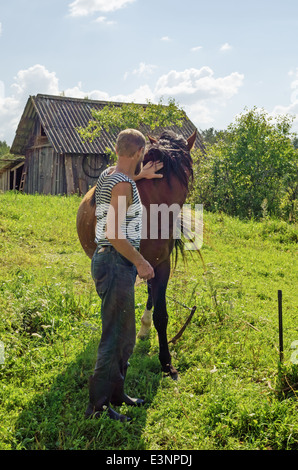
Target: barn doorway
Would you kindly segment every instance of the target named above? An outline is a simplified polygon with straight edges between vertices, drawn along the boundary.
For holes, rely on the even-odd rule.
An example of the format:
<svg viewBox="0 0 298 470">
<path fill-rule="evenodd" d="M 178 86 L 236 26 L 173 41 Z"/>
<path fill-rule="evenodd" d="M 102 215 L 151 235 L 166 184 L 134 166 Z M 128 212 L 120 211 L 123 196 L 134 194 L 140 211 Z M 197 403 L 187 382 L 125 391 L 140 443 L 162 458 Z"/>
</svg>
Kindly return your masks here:
<svg viewBox="0 0 298 470">
<path fill-rule="evenodd" d="M 22 175 L 23 168 L 24 166 L 24 162 L 21 163 L 14 167 L 10 170 L 10 190 L 19 190 L 20 186 L 21 179 Z"/>
</svg>

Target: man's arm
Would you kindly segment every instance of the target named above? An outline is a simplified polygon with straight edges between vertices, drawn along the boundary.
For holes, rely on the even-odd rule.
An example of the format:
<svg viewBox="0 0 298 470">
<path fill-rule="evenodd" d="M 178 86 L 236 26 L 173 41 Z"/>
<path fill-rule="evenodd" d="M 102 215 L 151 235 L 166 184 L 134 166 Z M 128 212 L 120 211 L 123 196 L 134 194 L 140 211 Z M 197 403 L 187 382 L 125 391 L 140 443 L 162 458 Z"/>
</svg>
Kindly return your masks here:
<svg viewBox="0 0 298 470">
<path fill-rule="evenodd" d="M 149 161 L 142 169 L 139 174 L 134 176 L 134 181 L 136 181 L 144 178 L 147 179 L 159 178 L 163 178 L 163 174 L 157 174 L 156 172 L 163 168 L 163 163 L 159 161 L 154 162 L 150 161 Z"/>
<path fill-rule="evenodd" d="M 134 175 L 133 180 L 136 181 L 143 179 L 163 178 L 163 174 L 157 174 L 157 170 L 158 172 L 164 166 L 162 162 L 158 161 L 154 162 L 152 161 L 148 161 L 142 168 L 139 174 L 138 175 Z M 116 166 L 113 166 L 109 167 L 109 170 L 113 170 L 117 167 Z"/>
<path fill-rule="evenodd" d="M 121 226 L 126 216 L 127 209 L 131 203 L 132 197 L 132 188 L 130 183 L 126 182 L 122 182 L 115 185 L 112 191 L 110 206 L 107 215 L 106 231 L 105 235 L 109 241 L 118 252 L 134 264 L 137 269 L 139 277 L 146 280 L 151 279 L 154 275 L 154 271 L 152 267 L 136 249 L 131 244 L 126 238 L 121 229 Z"/>
</svg>

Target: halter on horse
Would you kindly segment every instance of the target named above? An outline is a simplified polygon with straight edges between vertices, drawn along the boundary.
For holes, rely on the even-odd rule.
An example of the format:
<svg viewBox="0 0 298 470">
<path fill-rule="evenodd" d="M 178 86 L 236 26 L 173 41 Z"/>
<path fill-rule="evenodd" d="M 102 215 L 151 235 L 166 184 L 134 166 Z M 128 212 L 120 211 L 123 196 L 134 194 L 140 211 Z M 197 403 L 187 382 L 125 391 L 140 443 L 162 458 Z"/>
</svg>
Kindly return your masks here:
<svg viewBox="0 0 298 470">
<path fill-rule="evenodd" d="M 171 261 L 171 255 L 175 246 L 175 238 L 174 234 L 175 224 L 174 216 L 168 218 L 168 237 L 161 236 L 162 219 L 158 221 L 157 236 L 152 239 L 149 235 L 153 223 L 150 216 L 150 208 L 153 204 L 157 207 L 165 203 L 168 208 L 174 204 L 182 207 L 187 197 L 189 179 L 193 176 L 190 151 L 194 144 L 196 137 L 196 131 L 186 141 L 182 136 L 178 136 L 170 131 L 162 133 L 159 139 L 149 137 L 150 143 L 146 149 L 144 159 L 144 165 L 149 161 L 159 161 L 163 162 L 162 172 L 164 177 L 160 179 L 141 179 L 136 182 L 147 218 L 142 225 L 147 236 L 141 239 L 140 252 L 153 267 L 155 272 L 155 277 L 148 281 L 148 297 L 145 311 L 141 321 L 142 325 L 138 337 L 143 337 L 148 334 L 152 321 L 152 307 L 153 309 L 153 322 L 158 334 L 159 342 L 159 358 L 163 372 L 169 373 L 174 380 L 179 376 L 177 370 L 172 366 L 167 337 L 167 329 L 168 317 L 166 305 L 166 291 L 170 273 Z M 96 246 L 94 241 L 96 221 L 95 212 L 95 186 L 85 196 L 80 205 L 77 216 L 77 230 L 80 242 L 86 254 L 92 258 Z"/>
</svg>

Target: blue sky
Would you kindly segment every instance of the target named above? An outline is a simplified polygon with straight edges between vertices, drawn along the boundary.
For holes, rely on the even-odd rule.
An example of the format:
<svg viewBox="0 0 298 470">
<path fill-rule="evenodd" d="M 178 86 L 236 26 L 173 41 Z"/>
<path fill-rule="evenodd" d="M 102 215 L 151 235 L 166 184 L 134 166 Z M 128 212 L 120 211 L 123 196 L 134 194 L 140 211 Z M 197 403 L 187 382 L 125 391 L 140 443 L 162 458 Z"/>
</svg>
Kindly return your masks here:
<svg viewBox="0 0 298 470">
<path fill-rule="evenodd" d="M 39 93 L 58 94 L 64 92 L 66 96 L 81 97 L 103 100 L 132 101 L 137 103 L 158 102 L 162 96 L 165 103 L 171 96 L 183 107 L 194 124 L 201 130 L 206 128 L 225 129 L 244 108 L 260 107 L 274 115 L 288 113 L 298 117 L 298 2 L 294 0 L 251 0 L 247 2 L 228 0 L 121 0 L 3 0 L 0 6 L 0 139 L 11 145 L 22 111 L 29 96 Z M 298 131 L 297 119 L 292 129 Z"/>
</svg>

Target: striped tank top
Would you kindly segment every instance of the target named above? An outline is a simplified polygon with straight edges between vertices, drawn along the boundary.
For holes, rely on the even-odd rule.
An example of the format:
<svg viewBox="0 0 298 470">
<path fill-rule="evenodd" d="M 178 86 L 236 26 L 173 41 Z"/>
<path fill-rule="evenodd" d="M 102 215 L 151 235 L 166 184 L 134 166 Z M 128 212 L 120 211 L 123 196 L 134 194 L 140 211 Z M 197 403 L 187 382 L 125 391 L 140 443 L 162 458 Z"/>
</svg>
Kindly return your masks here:
<svg viewBox="0 0 298 470">
<path fill-rule="evenodd" d="M 142 221 L 142 206 L 138 190 L 134 181 L 124 174 L 119 172 L 108 175 L 110 168 L 106 168 L 100 175 L 97 183 L 95 192 L 96 210 L 96 217 L 97 219 L 95 237 L 95 243 L 101 246 L 111 246 L 111 244 L 105 236 L 107 215 L 111 199 L 111 193 L 113 188 L 117 183 L 124 182 L 128 182 L 132 185 L 133 195 L 133 200 L 126 213 L 126 217 L 121 226 L 121 230 L 128 241 L 137 249 L 139 249 L 141 237 Z M 123 195 L 123 200 L 118 203 L 125 203 L 125 198 Z"/>
</svg>

